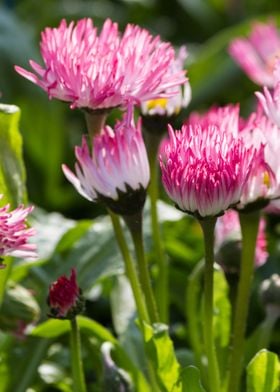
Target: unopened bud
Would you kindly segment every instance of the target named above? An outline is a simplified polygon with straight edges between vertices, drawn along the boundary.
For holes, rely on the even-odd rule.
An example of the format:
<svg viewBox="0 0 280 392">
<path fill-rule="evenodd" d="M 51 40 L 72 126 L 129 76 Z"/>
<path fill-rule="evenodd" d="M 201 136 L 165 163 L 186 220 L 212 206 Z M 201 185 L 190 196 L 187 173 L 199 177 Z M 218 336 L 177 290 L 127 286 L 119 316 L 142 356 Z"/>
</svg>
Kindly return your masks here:
<svg viewBox="0 0 280 392">
<path fill-rule="evenodd" d="M 72 269 L 70 278 L 67 278 L 65 275 L 60 277 L 58 280 L 51 284 L 49 290 L 48 303 L 50 310 L 49 317 L 63 319 L 73 319 L 77 315 L 83 312 L 84 308 L 84 299 L 82 295 L 81 290 L 78 286 L 76 278 L 76 273 L 75 269 Z"/>
</svg>

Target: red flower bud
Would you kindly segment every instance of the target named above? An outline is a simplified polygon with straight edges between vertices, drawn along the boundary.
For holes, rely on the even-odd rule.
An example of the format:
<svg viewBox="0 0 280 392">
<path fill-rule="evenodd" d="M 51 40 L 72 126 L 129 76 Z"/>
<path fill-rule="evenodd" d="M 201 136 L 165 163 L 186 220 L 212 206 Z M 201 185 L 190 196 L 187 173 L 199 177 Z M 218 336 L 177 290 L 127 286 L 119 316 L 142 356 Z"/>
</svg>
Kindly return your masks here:
<svg viewBox="0 0 280 392">
<path fill-rule="evenodd" d="M 48 304 L 50 306 L 50 310 L 49 317 L 64 319 L 71 319 L 84 310 L 84 300 L 80 289 L 77 284 L 76 275 L 76 270 L 72 268 L 70 278 L 68 278 L 64 275 L 62 276 L 56 281 L 52 283 L 49 289 Z"/>
</svg>

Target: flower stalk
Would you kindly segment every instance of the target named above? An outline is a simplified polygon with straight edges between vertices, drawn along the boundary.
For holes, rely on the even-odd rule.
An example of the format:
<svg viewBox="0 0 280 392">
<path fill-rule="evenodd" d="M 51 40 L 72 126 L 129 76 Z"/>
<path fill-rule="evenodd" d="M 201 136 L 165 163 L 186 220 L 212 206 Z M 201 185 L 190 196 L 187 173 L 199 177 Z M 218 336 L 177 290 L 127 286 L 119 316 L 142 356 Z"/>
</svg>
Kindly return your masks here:
<svg viewBox="0 0 280 392">
<path fill-rule="evenodd" d="M 75 317 L 70 320 L 71 328 L 70 336 L 71 350 L 71 360 L 73 380 L 74 390 L 76 392 L 85 392 L 87 391 L 85 382 L 82 362 L 81 355 L 81 350 L 80 335 L 76 317 Z"/>
<path fill-rule="evenodd" d="M 214 232 L 216 221 L 216 217 L 208 217 L 208 218 L 199 220 L 203 233 L 204 238 L 205 256 L 204 279 L 204 305 L 203 326 L 204 344 L 208 362 L 208 373 L 209 387 L 211 392 L 220 392 L 220 380 L 219 369 L 215 350 L 215 346 L 213 330 L 213 308 L 214 274 Z"/>
<path fill-rule="evenodd" d="M 160 319 L 163 322 L 168 323 L 169 316 L 168 307 L 169 303 L 168 292 L 169 294 L 168 285 L 168 262 L 165 256 L 161 236 L 160 229 L 157 206 L 158 194 L 158 176 L 159 170 L 157 158 L 158 156 L 158 149 L 161 139 L 161 135 L 146 132 L 145 136 L 150 166 L 150 184 L 148 190 L 150 198 L 150 205 L 151 223 L 152 237 L 158 270 L 155 287 L 155 293 Z"/>
<path fill-rule="evenodd" d="M 230 358 L 230 362 L 228 384 L 228 392 L 238 392 L 242 373 L 244 344 L 245 342 L 245 334 L 249 303 L 250 291 L 254 268 L 256 242 L 260 217 L 260 211 L 258 210 L 248 213 L 239 213 L 242 236 L 242 245 L 241 266 L 240 277 L 237 294 L 236 305 L 234 316 L 232 352 Z"/>
<path fill-rule="evenodd" d="M 124 236 L 120 222 L 119 217 L 115 214 L 112 211 L 108 210 L 109 212 L 115 234 L 124 262 L 125 266 L 126 275 L 129 280 L 131 286 L 135 301 L 139 317 L 141 322 L 145 322 L 150 323 L 150 320 L 145 301 L 143 300 L 143 296 L 141 290 L 141 288 L 136 268 L 132 259 Z"/>
<path fill-rule="evenodd" d="M 152 323 L 159 322 L 159 317 L 154 296 L 153 290 L 151 284 L 150 277 L 147 260 L 145 254 L 143 241 L 142 220 L 142 211 L 134 215 L 128 215 L 123 217 L 130 231 L 134 246 L 135 250 L 139 276 L 141 286 L 144 292 L 145 297 L 148 311 L 150 319 Z"/>
<path fill-rule="evenodd" d="M 84 110 L 85 117 L 87 128 L 89 134 L 92 141 L 94 137 L 99 134 L 105 125 L 106 119 L 109 112 L 109 110 L 103 109 L 105 110 L 100 109 L 102 110 Z"/>
</svg>

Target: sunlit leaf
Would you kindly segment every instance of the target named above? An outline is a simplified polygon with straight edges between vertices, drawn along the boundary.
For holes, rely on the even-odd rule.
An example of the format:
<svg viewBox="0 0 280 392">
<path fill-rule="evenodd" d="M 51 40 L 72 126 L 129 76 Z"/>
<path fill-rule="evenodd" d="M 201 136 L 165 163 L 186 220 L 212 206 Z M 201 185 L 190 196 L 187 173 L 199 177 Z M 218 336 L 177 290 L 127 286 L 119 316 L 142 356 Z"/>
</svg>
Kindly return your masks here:
<svg viewBox="0 0 280 392">
<path fill-rule="evenodd" d="M 26 201 L 25 170 L 22 155 L 22 138 L 18 129 L 20 114 L 20 110 L 17 106 L 0 104 L 0 193 L 4 194 L 4 199 L 0 202 L 10 202 L 12 208 L 16 207 L 21 203 Z"/>
<path fill-rule="evenodd" d="M 279 387 L 280 365 L 278 357 L 275 353 L 270 352 L 266 350 L 260 350 L 256 355 L 251 361 L 247 368 L 247 392 L 279 392 Z"/>
<path fill-rule="evenodd" d="M 205 390 L 202 385 L 200 379 L 200 373 L 198 369 L 196 367 L 192 366 L 188 366 L 182 370 L 181 375 L 182 384 L 183 388 L 182 387 L 182 392 L 205 392 Z"/>
<path fill-rule="evenodd" d="M 182 390 L 181 384 L 177 382 L 180 378 L 180 367 L 176 357 L 172 341 L 169 336 L 167 324 L 156 324 L 152 327 L 146 324 L 144 325 L 144 331 L 146 347 L 150 358 L 156 371 L 157 378 L 162 391 L 171 392 L 178 392 Z"/>
<path fill-rule="evenodd" d="M 219 268 L 214 271 L 214 316 L 213 320 L 214 328 L 215 339 L 217 343 L 221 347 L 226 347 L 229 343 L 230 336 L 231 316 L 231 307 L 230 302 L 228 296 L 229 292 L 229 288 L 224 274 L 222 270 Z"/>
</svg>

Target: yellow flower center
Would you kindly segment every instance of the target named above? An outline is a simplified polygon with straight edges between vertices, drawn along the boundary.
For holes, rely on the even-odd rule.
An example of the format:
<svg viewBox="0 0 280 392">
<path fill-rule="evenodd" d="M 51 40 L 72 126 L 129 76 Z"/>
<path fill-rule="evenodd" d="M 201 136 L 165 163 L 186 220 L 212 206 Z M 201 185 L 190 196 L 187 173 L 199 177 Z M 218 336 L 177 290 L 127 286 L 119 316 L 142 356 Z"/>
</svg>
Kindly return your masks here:
<svg viewBox="0 0 280 392">
<path fill-rule="evenodd" d="M 147 106 L 148 110 L 154 109 L 155 108 L 159 106 L 160 107 L 164 109 L 168 108 L 167 107 L 168 99 L 166 98 L 161 98 L 157 99 L 151 100 L 147 102 Z"/>
<path fill-rule="evenodd" d="M 266 170 L 263 175 L 263 180 L 264 186 L 265 184 L 267 188 L 269 188 L 271 184 L 271 183 L 269 174 Z"/>
</svg>

